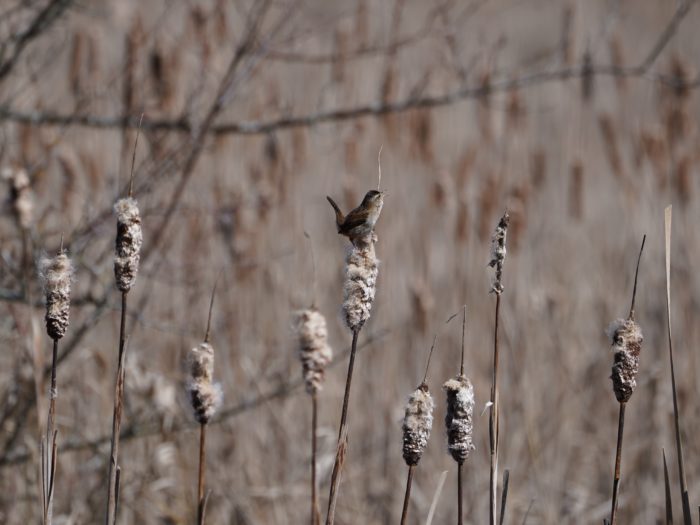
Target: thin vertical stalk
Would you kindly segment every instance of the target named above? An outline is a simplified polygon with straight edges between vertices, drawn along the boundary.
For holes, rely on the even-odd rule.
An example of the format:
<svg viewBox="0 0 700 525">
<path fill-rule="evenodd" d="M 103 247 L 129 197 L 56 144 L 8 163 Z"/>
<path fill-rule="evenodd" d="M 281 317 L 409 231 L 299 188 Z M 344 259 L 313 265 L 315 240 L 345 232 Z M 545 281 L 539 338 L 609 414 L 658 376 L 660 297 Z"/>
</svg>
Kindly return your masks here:
<svg viewBox="0 0 700 525">
<path fill-rule="evenodd" d="M 670 267 L 671 255 L 671 238 L 672 216 L 672 207 L 668 206 L 665 210 L 665 247 L 667 302 L 667 321 L 669 352 L 671 370 L 672 394 L 674 413 L 674 422 L 678 464 L 678 468 L 683 510 L 684 525 L 692 525 L 692 521 L 688 493 L 684 464 L 680 425 L 680 417 L 678 407 L 677 393 L 673 353 L 671 319 Z"/>
<path fill-rule="evenodd" d="M 340 449 L 347 445 L 343 443 L 347 438 L 347 423 L 349 399 L 355 358 L 357 349 L 357 344 L 360 328 L 356 328 L 353 332 L 351 351 L 348 368 L 341 419 L 339 428 L 338 449 L 336 456 L 330 490 L 328 511 L 326 521 L 326 525 L 333 525 L 335 509 L 339 492 L 338 490 L 342 468 L 344 461 L 344 455 L 345 451 Z"/>
<path fill-rule="evenodd" d="M 198 516 L 197 521 L 198 525 L 203 525 L 204 521 L 204 514 L 205 496 L 204 492 L 205 482 L 206 447 L 206 433 L 207 423 L 200 423 L 200 430 L 199 455 L 198 486 Z"/>
<path fill-rule="evenodd" d="M 311 395 L 312 413 L 312 434 L 311 473 L 311 525 L 317 525 L 320 521 L 318 505 L 316 474 L 317 437 L 317 396 L 315 392 Z"/>
<path fill-rule="evenodd" d="M 498 374 L 499 352 L 498 328 L 499 324 L 500 302 L 501 296 L 499 292 L 496 295 L 495 318 L 494 337 L 493 368 L 491 398 L 491 410 L 489 422 L 490 450 L 490 502 L 489 521 L 490 525 L 495 525 L 497 517 L 497 483 L 498 461 L 498 435 L 499 427 L 498 392 Z"/>
<path fill-rule="evenodd" d="M 124 367 L 124 359 L 126 335 L 127 292 L 122 292 L 120 329 L 118 365 L 115 389 L 115 399 L 114 406 L 109 469 L 108 473 L 109 477 L 107 507 L 105 522 L 106 525 L 113 523 L 117 512 L 115 494 L 116 488 L 116 471 L 118 467 L 118 462 L 121 420 L 123 405 L 124 378 L 125 374 Z"/>
<path fill-rule="evenodd" d="M 457 521 L 458 525 L 463 525 L 463 488 L 462 490 L 463 485 L 462 480 L 463 468 L 463 464 L 461 461 L 458 465 L 458 519 Z"/>
<path fill-rule="evenodd" d="M 407 476 L 406 488 L 405 493 L 402 512 L 401 521 L 401 525 L 405 525 L 407 520 L 411 489 L 412 485 L 412 481 L 414 469 L 414 465 L 410 465 Z"/>
<path fill-rule="evenodd" d="M 626 403 L 622 402 L 619 409 L 619 417 L 618 430 L 614 476 L 612 495 L 612 503 L 610 524 L 615 525 L 617 514 L 617 502 L 619 490 L 622 451 L 624 424 L 624 419 Z"/>
</svg>

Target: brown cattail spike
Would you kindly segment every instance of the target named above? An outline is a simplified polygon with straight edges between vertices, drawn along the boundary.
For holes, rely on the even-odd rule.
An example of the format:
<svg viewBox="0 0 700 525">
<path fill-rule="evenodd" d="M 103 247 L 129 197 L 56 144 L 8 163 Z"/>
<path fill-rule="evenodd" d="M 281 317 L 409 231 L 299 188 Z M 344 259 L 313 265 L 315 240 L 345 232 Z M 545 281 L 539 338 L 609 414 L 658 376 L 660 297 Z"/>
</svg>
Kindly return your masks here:
<svg viewBox="0 0 700 525">
<path fill-rule="evenodd" d="M 189 374 L 190 375 L 187 387 L 190 397 L 195 419 L 202 424 L 208 423 L 215 413 L 221 403 L 223 395 L 221 387 L 218 383 L 213 383 L 214 353 L 213 347 L 208 343 L 202 343 L 191 349 L 188 356 Z"/>
<path fill-rule="evenodd" d="M 448 441 L 448 450 L 454 460 L 461 464 L 467 459 L 470 453 L 475 447 L 473 443 L 473 412 L 475 401 L 473 387 L 469 379 L 461 375 L 444 383 L 443 387 L 447 396 L 447 411 L 445 419 Z"/>
<path fill-rule="evenodd" d="M 359 330 L 369 318 L 376 290 L 376 282 L 378 275 L 379 262 L 376 256 L 374 246 L 377 240 L 376 234 L 372 233 L 362 240 L 358 239 L 352 244 L 346 260 L 346 276 L 343 290 L 344 298 L 342 309 L 345 322 L 349 329 L 353 331 Z"/>
<path fill-rule="evenodd" d="M 114 207 L 117 217 L 117 226 L 116 249 L 114 264 L 115 277 L 118 289 L 123 292 L 128 292 L 134 284 L 138 270 L 142 241 L 141 218 L 136 200 L 130 197 L 126 197 L 117 201 Z"/>
<path fill-rule="evenodd" d="M 495 276 L 491 291 L 499 295 L 503 292 L 504 288 L 502 284 L 502 276 L 503 266 L 506 254 L 506 238 L 508 226 L 510 218 L 508 212 L 505 212 L 498 224 L 491 241 L 491 258 L 489 262 L 489 266 L 495 269 Z"/>
<path fill-rule="evenodd" d="M 303 374 L 308 394 L 314 394 L 321 390 L 324 377 L 324 372 L 326 367 L 332 359 L 332 350 L 327 342 L 327 330 L 325 318 L 321 313 L 313 308 L 296 312 L 294 323 L 298 341 L 298 350 L 303 369 Z"/>
<path fill-rule="evenodd" d="M 428 442 L 430 434 L 432 428 L 434 403 L 429 391 L 427 384 L 422 383 L 410 396 L 405 409 L 405 415 L 403 425 L 403 457 L 407 465 L 412 466 L 417 465 Z"/>
<path fill-rule="evenodd" d="M 47 332 L 52 339 L 57 340 L 64 336 L 69 324 L 70 300 L 70 294 L 73 269 L 71 261 L 66 254 L 62 253 L 53 258 L 45 258 L 40 263 L 41 272 L 46 300 L 46 312 L 45 317 Z"/>
<path fill-rule="evenodd" d="M 640 326 L 631 319 L 618 319 L 612 323 L 608 330 L 608 334 L 612 339 L 614 354 L 614 363 L 612 369 L 613 390 L 619 403 L 626 403 L 630 399 L 636 386 L 636 377 L 638 372 L 640 351 L 643 338 Z"/>
</svg>

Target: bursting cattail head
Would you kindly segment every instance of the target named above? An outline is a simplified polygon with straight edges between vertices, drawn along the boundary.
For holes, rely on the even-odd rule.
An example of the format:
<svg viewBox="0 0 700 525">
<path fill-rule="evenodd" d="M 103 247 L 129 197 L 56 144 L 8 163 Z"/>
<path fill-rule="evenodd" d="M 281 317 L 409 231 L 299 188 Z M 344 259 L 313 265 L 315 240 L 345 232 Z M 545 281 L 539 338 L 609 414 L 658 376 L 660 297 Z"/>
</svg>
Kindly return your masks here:
<svg viewBox="0 0 700 525">
<path fill-rule="evenodd" d="M 363 238 L 355 239 L 347 255 L 345 280 L 343 289 L 344 299 L 342 308 L 344 321 L 349 329 L 353 331 L 360 329 L 369 318 L 376 290 L 379 262 L 376 256 L 374 246 L 377 240 L 376 234 L 372 233 Z"/>
<path fill-rule="evenodd" d="M 327 341 L 327 330 L 325 317 L 314 308 L 297 312 L 294 319 L 295 330 L 298 340 L 299 356 L 303 369 L 303 374 L 307 392 L 312 395 L 321 390 L 325 368 L 332 359 L 332 351 Z"/>
<path fill-rule="evenodd" d="M 501 218 L 493 235 L 491 242 L 491 252 L 489 266 L 495 269 L 495 275 L 491 290 L 493 292 L 500 295 L 504 289 L 502 283 L 502 276 L 503 266 L 506 255 L 506 236 L 510 217 L 506 211 Z"/>
<path fill-rule="evenodd" d="M 73 271 L 71 260 L 64 253 L 52 258 L 45 258 L 40 261 L 40 268 L 46 300 L 46 310 L 45 317 L 47 333 L 52 339 L 57 340 L 65 335 L 69 324 L 70 302 L 70 294 Z"/>
<path fill-rule="evenodd" d="M 223 395 L 221 387 L 218 383 L 213 383 L 214 353 L 213 347 L 208 343 L 204 342 L 191 349 L 188 355 L 189 377 L 187 387 L 195 418 L 200 424 L 206 424 L 212 418 L 222 401 Z"/>
<path fill-rule="evenodd" d="M 403 430 L 403 457 L 407 465 L 412 466 L 417 465 L 427 445 L 430 434 L 432 428 L 434 403 L 426 383 L 422 383 L 410 396 L 405 409 L 405 415 L 402 428 Z"/>
<path fill-rule="evenodd" d="M 467 459 L 471 451 L 475 449 L 473 442 L 473 412 L 475 401 L 473 387 L 469 379 L 461 375 L 444 383 L 443 387 L 447 396 L 447 411 L 445 420 L 448 442 L 448 450 L 454 460 L 461 464 Z"/>
<path fill-rule="evenodd" d="M 639 325 L 632 319 L 616 319 L 608 329 L 608 334 L 612 340 L 614 355 L 614 360 L 611 377 L 616 398 L 620 403 L 625 403 L 630 399 L 636 386 L 636 380 L 639 364 L 639 358 L 643 336 Z"/>
<path fill-rule="evenodd" d="M 118 289 L 123 292 L 128 292 L 133 285 L 138 271 L 142 238 L 141 220 L 137 203 L 135 199 L 128 197 L 117 201 L 114 207 L 117 218 L 116 252 L 114 262 L 114 269 Z"/>
</svg>

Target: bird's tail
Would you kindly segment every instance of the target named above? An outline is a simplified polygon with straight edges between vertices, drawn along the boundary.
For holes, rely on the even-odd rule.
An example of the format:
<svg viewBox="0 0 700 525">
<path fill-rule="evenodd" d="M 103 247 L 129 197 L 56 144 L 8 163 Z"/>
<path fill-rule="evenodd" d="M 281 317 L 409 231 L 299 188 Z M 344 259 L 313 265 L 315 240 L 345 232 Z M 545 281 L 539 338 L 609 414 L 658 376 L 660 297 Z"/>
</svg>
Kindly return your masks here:
<svg viewBox="0 0 700 525">
<path fill-rule="evenodd" d="M 330 196 L 326 196 L 328 201 L 333 208 L 335 213 L 337 227 L 339 232 L 342 225 L 345 219 L 344 215 L 334 200 Z"/>
</svg>

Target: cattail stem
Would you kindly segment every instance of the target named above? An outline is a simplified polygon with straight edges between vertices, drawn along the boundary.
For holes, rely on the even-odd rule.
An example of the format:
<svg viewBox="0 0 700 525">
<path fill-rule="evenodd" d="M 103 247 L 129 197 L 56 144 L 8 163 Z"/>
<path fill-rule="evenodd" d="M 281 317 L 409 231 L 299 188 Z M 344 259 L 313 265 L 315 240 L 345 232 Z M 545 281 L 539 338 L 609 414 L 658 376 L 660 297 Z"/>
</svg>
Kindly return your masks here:
<svg viewBox="0 0 700 525">
<path fill-rule="evenodd" d="M 338 446 L 339 450 L 343 440 L 343 436 L 347 436 L 347 425 L 348 409 L 351 385 L 360 327 L 353 329 L 353 335 L 345 389 L 343 405 L 339 429 Z M 326 525 L 333 525 L 335 508 L 339 492 L 337 489 L 339 482 L 343 463 L 341 455 L 337 453 L 333 471 L 334 482 L 331 483 L 328 511 Z"/>
<path fill-rule="evenodd" d="M 463 461 L 458 464 L 458 519 L 457 521 L 458 525 L 463 525 L 463 494 L 462 483 L 463 465 Z"/>
<path fill-rule="evenodd" d="M 403 505 L 402 515 L 401 520 L 401 525 L 405 525 L 406 523 L 408 512 L 409 503 L 411 490 L 413 474 L 415 465 L 410 465 L 408 470 L 406 487 Z"/>
<path fill-rule="evenodd" d="M 618 430 L 614 476 L 612 498 L 611 520 L 609 524 L 615 525 L 616 521 L 617 507 L 617 501 L 619 488 L 621 463 L 624 423 L 624 419 L 626 404 L 626 402 L 620 403 Z"/>
<path fill-rule="evenodd" d="M 57 393 L 57 368 L 58 346 L 58 339 L 54 337 L 53 344 L 51 374 L 51 379 L 49 397 L 49 405 L 47 421 L 46 440 L 46 452 L 51 455 L 47 457 L 46 479 L 44 481 L 46 487 L 44 507 L 44 525 L 50 525 L 52 521 L 53 502 L 56 460 L 55 456 L 56 450 L 55 408 Z"/>
<path fill-rule="evenodd" d="M 204 513 L 205 497 L 204 493 L 205 481 L 206 446 L 206 433 L 207 423 L 200 423 L 200 430 L 199 455 L 198 487 L 198 516 L 197 521 L 198 525 L 203 525 L 204 521 Z"/>
<path fill-rule="evenodd" d="M 122 292 L 120 330 L 119 343 L 118 366 L 116 379 L 111 444 L 111 448 L 109 466 L 109 478 L 107 508 L 105 524 L 115 523 L 117 508 L 117 502 L 115 496 L 117 486 L 116 483 L 116 475 L 118 467 L 118 461 L 121 421 L 123 405 L 124 375 L 125 377 L 124 360 L 126 332 L 127 296 L 129 292 Z"/>
<path fill-rule="evenodd" d="M 318 405 L 316 392 L 311 395 L 312 413 L 312 433 L 311 470 L 311 525 L 318 525 L 320 521 L 317 492 L 316 471 L 317 439 L 317 413 Z"/>
<path fill-rule="evenodd" d="M 495 525 L 497 517 L 497 482 L 498 460 L 498 432 L 499 422 L 498 399 L 498 370 L 499 356 L 498 331 L 501 295 L 497 292 L 496 297 L 494 339 L 493 368 L 491 398 L 491 410 L 489 422 L 490 450 L 490 524 Z"/>
</svg>

